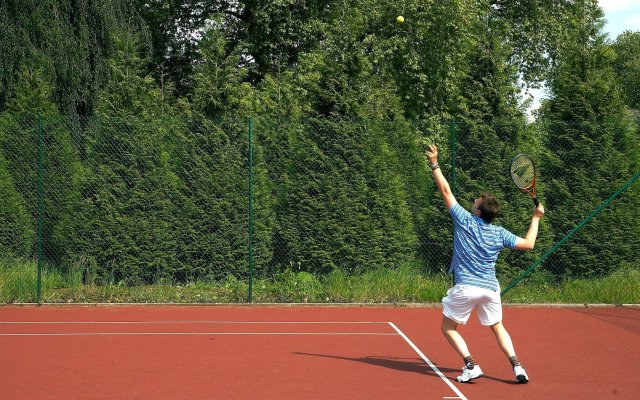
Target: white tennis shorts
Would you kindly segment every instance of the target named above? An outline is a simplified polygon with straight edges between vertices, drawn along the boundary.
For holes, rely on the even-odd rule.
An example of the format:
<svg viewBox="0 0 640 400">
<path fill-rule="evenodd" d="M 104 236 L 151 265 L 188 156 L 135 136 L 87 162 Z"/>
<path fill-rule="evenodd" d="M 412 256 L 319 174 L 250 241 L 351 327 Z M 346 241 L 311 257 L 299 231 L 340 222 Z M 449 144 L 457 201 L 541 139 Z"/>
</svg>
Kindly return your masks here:
<svg viewBox="0 0 640 400">
<path fill-rule="evenodd" d="M 447 296 L 442 299 L 443 315 L 457 323 L 462 324 L 466 324 L 473 310 L 476 309 L 479 320 L 482 325 L 487 326 L 493 325 L 502 321 L 502 311 L 500 294 L 500 290 L 496 291 L 469 285 L 458 284 L 451 288 L 447 291 Z"/>
</svg>

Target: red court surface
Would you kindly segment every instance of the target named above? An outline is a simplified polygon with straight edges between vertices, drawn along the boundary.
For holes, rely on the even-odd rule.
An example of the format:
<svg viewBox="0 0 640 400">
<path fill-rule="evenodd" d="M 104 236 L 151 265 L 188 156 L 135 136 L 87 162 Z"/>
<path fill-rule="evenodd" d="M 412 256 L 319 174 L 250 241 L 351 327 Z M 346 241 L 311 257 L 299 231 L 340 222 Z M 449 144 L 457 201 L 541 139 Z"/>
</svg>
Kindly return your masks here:
<svg viewBox="0 0 640 400">
<path fill-rule="evenodd" d="M 440 332 L 440 307 L 349 307 L 257 306 L 50 306 L 36 307 L 0 306 L 0 399 L 419 399 L 640 399 L 640 374 L 636 373 L 640 352 L 640 307 L 569 307 L 563 308 L 505 307 L 503 320 L 532 381 L 524 385 L 515 384 L 509 362 L 500 351 L 489 329 L 480 326 L 475 316 L 460 330 L 486 375 L 472 383 L 461 384 L 454 381 L 463 364 Z"/>
</svg>

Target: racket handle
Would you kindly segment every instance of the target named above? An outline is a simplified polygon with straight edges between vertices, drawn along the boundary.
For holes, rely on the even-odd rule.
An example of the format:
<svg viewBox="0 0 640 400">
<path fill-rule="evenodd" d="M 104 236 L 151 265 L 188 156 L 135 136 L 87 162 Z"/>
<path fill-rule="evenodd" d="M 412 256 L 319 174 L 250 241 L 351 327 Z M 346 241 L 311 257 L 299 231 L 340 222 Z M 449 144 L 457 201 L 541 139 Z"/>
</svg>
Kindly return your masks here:
<svg viewBox="0 0 640 400">
<path fill-rule="evenodd" d="M 533 196 L 532 198 L 534 203 L 536 207 L 536 209 L 539 205 L 539 201 L 537 197 L 538 196 Z"/>
</svg>

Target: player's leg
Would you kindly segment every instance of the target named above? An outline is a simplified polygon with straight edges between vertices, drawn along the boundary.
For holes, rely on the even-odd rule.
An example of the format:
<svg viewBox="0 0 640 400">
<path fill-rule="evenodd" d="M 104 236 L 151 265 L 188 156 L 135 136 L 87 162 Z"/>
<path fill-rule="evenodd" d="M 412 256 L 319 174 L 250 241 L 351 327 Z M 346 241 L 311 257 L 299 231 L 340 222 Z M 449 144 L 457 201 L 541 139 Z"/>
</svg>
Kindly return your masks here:
<svg viewBox="0 0 640 400">
<path fill-rule="evenodd" d="M 513 344 L 510 336 L 502 322 L 502 308 L 500 294 L 499 290 L 496 291 L 486 290 L 484 294 L 483 300 L 479 302 L 476 308 L 478 317 L 482 325 L 491 327 L 500 348 L 507 357 L 511 363 L 516 379 L 520 383 L 524 383 L 528 382 L 528 377 L 524 369 L 518 360 L 516 356 Z"/>
<path fill-rule="evenodd" d="M 529 379 L 526 372 L 517 358 L 511 338 L 509 334 L 502 323 L 501 321 L 491 326 L 491 328 L 502 351 L 508 358 L 513 368 L 516 379 L 519 383 L 527 383 Z"/>
<path fill-rule="evenodd" d="M 510 359 L 516 356 L 513 344 L 511 338 L 509 334 L 502 323 L 501 321 L 490 326 L 495 336 L 500 348 L 506 356 Z"/>
<path fill-rule="evenodd" d="M 464 339 L 457 330 L 459 324 L 443 315 L 441 329 L 443 334 L 447 340 L 464 361 L 465 364 L 462 370 L 462 374 L 456 378 L 458 382 L 468 382 L 473 379 L 481 377 L 483 373 L 479 366 L 475 362 L 469 351 L 466 343 Z"/>
<path fill-rule="evenodd" d="M 466 342 L 457 330 L 459 324 L 443 315 L 442 321 L 441 328 L 443 334 L 447 340 L 460 356 L 464 359 L 471 356 L 467 346 Z"/>
<path fill-rule="evenodd" d="M 457 285 L 448 291 L 446 297 L 442 299 L 443 309 L 443 317 L 441 327 L 442 333 L 450 344 L 459 355 L 463 358 L 465 365 L 462 370 L 462 374 L 456 378 L 460 382 L 467 382 L 483 375 L 479 366 L 475 362 L 469 351 L 466 342 L 457 330 L 459 325 L 466 323 L 475 305 L 472 293 L 474 288 L 464 285 Z"/>
</svg>

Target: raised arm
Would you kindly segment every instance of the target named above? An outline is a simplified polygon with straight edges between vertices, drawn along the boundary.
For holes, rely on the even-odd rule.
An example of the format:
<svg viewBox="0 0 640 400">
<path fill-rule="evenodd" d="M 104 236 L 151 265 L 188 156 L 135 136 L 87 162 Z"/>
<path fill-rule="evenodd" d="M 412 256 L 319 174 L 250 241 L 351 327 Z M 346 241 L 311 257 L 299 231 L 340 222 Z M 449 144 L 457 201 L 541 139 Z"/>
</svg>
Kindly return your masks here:
<svg viewBox="0 0 640 400">
<path fill-rule="evenodd" d="M 450 187 L 439 166 L 438 161 L 438 148 L 434 145 L 430 145 L 428 150 L 426 151 L 426 155 L 433 173 L 435 183 L 446 205 L 447 209 L 450 209 L 456 202 L 455 198 L 451 191 Z"/>
<path fill-rule="evenodd" d="M 539 204 L 537 208 L 534 211 L 529 228 L 524 238 L 518 237 L 514 248 L 520 250 L 531 250 L 534 248 L 537 236 L 538 230 L 539 222 L 545 212 L 543 204 Z"/>
</svg>

